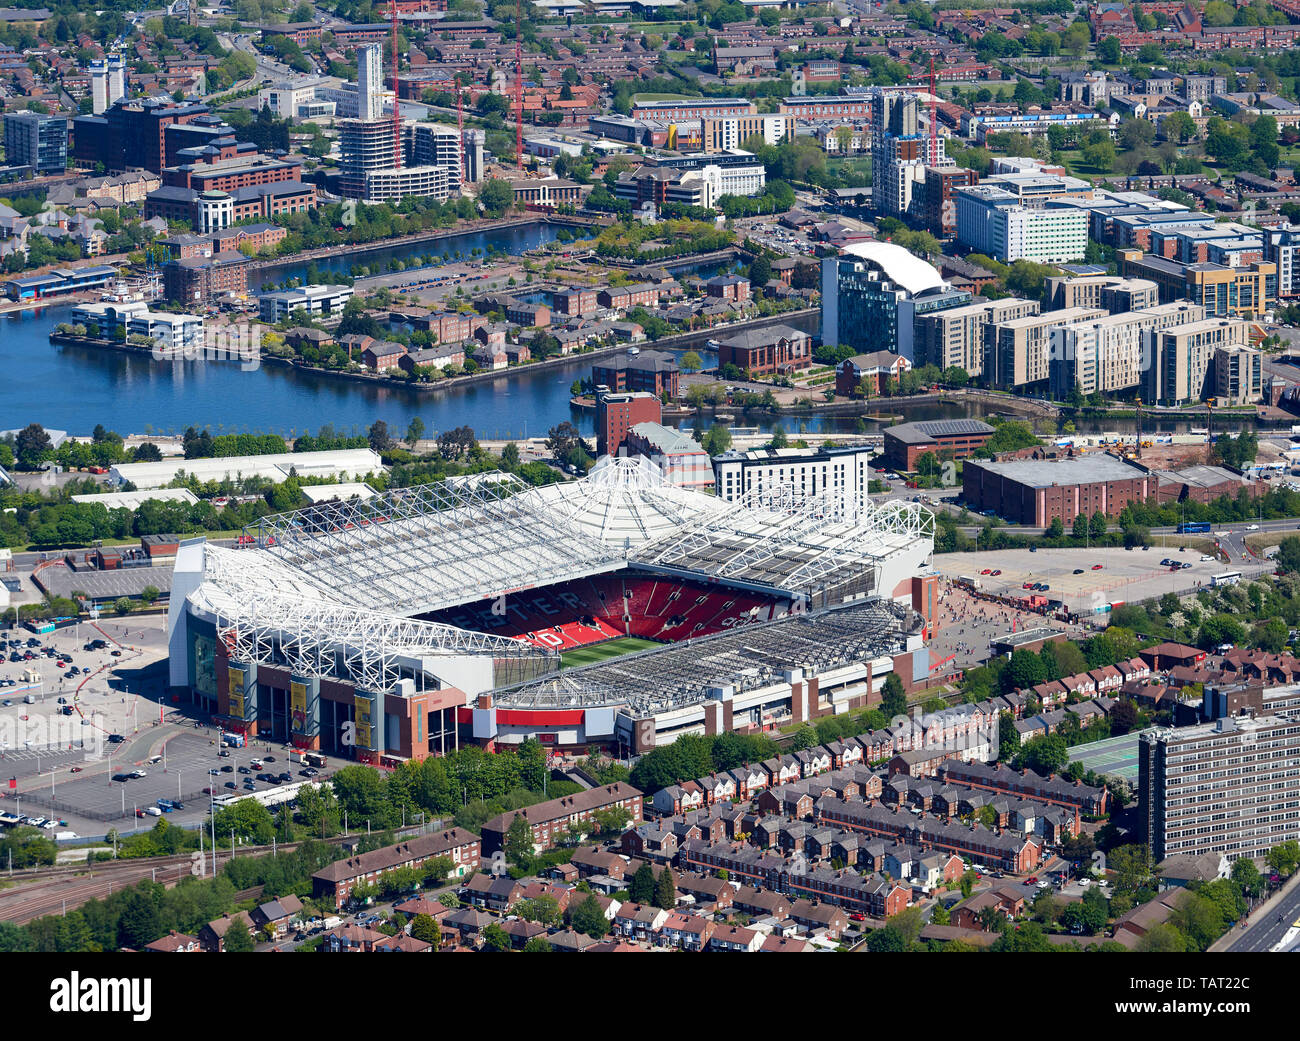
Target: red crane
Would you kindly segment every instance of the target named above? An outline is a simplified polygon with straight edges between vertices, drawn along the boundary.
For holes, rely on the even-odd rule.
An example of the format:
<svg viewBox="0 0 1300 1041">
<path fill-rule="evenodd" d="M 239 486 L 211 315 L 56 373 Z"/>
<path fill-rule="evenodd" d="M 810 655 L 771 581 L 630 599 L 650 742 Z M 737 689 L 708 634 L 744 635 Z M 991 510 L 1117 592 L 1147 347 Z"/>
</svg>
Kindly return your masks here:
<svg viewBox="0 0 1300 1041">
<path fill-rule="evenodd" d="M 394 164 L 397 169 L 402 168 L 402 158 L 401 125 L 398 96 L 398 21 L 396 4 L 395 0 L 390 0 L 390 7 L 392 38 L 392 78 L 393 96 Z"/>
<path fill-rule="evenodd" d="M 928 79 L 929 93 L 929 101 L 928 105 L 930 128 L 930 146 L 926 164 L 935 164 L 938 160 L 938 151 L 937 142 L 938 138 L 937 119 L 937 97 L 933 55 L 931 55 L 928 73 L 924 72 L 910 75 L 908 80 Z"/>
<path fill-rule="evenodd" d="M 516 33 L 516 97 L 517 119 L 517 164 L 521 174 L 523 169 L 522 163 L 523 149 L 522 135 L 523 131 L 523 95 L 522 72 L 522 0 L 517 0 Z"/>
</svg>

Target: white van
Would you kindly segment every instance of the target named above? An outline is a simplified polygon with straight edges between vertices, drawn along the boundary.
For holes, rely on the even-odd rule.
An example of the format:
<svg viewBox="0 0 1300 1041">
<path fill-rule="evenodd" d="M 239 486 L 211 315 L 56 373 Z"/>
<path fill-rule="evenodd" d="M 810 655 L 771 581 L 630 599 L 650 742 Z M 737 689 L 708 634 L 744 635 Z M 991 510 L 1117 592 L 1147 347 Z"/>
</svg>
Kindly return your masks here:
<svg viewBox="0 0 1300 1041">
<path fill-rule="evenodd" d="M 24 696 L 23 700 L 25 704 L 35 704 L 36 700 L 35 696 L 29 693 Z"/>
<path fill-rule="evenodd" d="M 159 817 L 162 816 L 163 811 L 159 808 L 155 806 L 144 807 L 144 813 L 149 816 Z"/>
</svg>

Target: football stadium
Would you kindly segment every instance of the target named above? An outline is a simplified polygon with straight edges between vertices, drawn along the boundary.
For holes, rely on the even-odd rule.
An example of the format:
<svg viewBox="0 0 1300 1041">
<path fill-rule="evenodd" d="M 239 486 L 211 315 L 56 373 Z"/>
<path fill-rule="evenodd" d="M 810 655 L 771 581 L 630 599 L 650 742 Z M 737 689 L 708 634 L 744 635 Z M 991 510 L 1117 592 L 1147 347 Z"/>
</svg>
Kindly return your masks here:
<svg viewBox="0 0 1300 1041">
<path fill-rule="evenodd" d="M 532 488 L 506 474 L 399 489 L 362 501 L 328 502 L 263 519 L 231 548 L 188 539 L 177 554 L 168 619 L 171 681 L 226 730 L 378 763 L 425 757 L 472 742 L 488 748 L 536 737 L 554 748 L 605 747 L 633 755 L 685 733 L 773 727 L 862 706 L 892 670 L 909 685 L 929 672 L 922 631 L 933 600 L 933 515 L 916 503 L 877 503 L 835 487 L 809 492 L 779 483 L 732 502 L 670 484 L 646 458 L 603 458 L 583 480 Z"/>
</svg>

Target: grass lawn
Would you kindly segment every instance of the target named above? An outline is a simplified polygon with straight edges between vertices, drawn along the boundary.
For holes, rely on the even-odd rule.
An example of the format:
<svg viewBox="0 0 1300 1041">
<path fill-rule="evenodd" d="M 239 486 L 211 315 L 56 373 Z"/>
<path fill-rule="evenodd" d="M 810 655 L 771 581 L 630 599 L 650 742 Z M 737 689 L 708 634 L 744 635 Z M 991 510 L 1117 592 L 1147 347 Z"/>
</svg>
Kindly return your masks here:
<svg viewBox="0 0 1300 1041">
<path fill-rule="evenodd" d="M 633 637 L 625 637 L 585 646 L 562 652 L 561 661 L 563 669 L 593 664 L 626 654 L 662 645 L 654 641 Z"/>
</svg>

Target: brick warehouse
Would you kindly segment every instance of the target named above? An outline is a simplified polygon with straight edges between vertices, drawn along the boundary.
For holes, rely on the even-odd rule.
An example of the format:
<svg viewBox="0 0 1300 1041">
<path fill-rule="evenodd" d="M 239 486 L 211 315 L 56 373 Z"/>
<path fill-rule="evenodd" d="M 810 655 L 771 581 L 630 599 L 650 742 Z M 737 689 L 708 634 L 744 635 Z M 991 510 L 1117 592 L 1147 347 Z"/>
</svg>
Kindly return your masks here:
<svg viewBox="0 0 1300 1041">
<path fill-rule="evenodd" d="M 1144 501 L 1155 495 L 1158 482 L 1154 475 L 1108 455 L 1049 461 L 1020 460 L 1000 463 L 969 460 L 963 466 L 963 500 L 974 510 L 991 509 L 1010 522 L 1045 528 L 1056 517 L 1068 528 L 1079 514 L 1090 517 L 1098 511 L 1109 517 L 1116 517 L 1128 503 Z"/>
<path fill-rule="evenodd" d="M 898 470 L 913 471 L 920 456 L 930 452 L 935 454 L 950 453 L 953 459 L 965 458 L 985 443 L 994 432 L 994 427 L 979 421 L 968 419 L 955 419 L 906 423 L 886 428 L 883 432 L 884 454 L 887 465 Z"/>
</svg>

